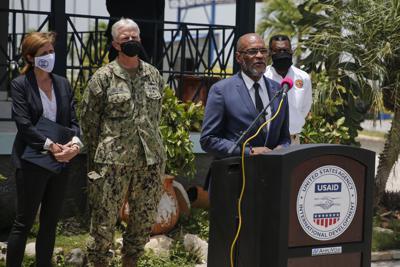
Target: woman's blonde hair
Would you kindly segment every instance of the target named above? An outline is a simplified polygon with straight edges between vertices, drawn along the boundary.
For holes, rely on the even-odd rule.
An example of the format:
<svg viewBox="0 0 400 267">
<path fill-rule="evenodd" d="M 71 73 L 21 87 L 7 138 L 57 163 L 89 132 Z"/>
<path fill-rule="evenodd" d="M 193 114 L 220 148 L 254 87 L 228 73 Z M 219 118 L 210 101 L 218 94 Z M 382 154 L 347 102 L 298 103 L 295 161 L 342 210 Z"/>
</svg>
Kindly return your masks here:
<svg viewBox="0 0 400 267">
<path fill-rule="evenodd" d="M 24 37 L 24 38 L 22 42 L 21 47 L 22 56 L 26 64 L 25 65 L 21 71 L 22 75 L 26 73 L 33 68 L 33 63 L 28 60 L 28 55 L 34 58 L 36 54 L 39 49 L 43 46 L 48 43 L 51 43 L 53 46 L 55 42 L 56 33 L 54 32 L 33 32 L 28 34 Z"/>
</svg>

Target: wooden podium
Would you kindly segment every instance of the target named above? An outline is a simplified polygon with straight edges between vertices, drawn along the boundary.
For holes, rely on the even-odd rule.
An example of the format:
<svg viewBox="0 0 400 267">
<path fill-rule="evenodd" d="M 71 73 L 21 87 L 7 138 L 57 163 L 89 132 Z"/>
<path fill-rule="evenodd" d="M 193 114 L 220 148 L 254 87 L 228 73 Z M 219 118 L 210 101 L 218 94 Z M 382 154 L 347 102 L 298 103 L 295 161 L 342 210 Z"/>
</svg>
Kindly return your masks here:
<svg viewBox="0 0 400 267">
<path fill-rule="evenodd" d="M 375 153 L 368 150 L 347 146 L 322 144 L 293 146 L 287 149 L 272 152 L 267 155 L 249 157 L 245 159 L 246 187 L 242 204 L 242 227 L 234 252 L 234 267 L 365 267 L 370 266 L 372 222 L 372 195 L 375 166 Z M 230 249 L 238 224 L 237 203 L 242 183 L 240 158 L 229 158 L 213 162 L 211 171 L 210 204 L 210 229 L 208 259 L 208 267 L 230 267 Z"/>
</svg>

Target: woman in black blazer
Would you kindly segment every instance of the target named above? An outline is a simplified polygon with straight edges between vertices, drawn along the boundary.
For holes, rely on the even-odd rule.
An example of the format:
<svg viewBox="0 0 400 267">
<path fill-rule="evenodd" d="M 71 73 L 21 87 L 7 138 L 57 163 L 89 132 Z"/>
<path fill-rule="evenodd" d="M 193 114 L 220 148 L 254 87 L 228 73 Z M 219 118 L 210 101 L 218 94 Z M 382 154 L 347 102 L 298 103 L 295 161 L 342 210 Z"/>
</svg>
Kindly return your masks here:
<svg viewBox="0 0 400 267">
<path fill-rule="evenodd" d="M 75 113 L 75 105 L 70 85 L 65 78 L 51 73 L 54 65 L 55 56 L 54 49 L 55 33 L 34 32 L 27 35 L 22 42 L 22 55 L 26 63 L 21 75 L 11 82 L 12 110 L 12 116 L 16 123 L 18 131 L 14 143 L 12 155 L 12 160 L 16 168 L 17 208 L 16 218 L 8 239 L 8 248 L 6 262 L 7 267 L 21 266 L 24 254 L 27 237 L 33 224 L 37 212 L 40 205 L 39 230 L 36 242 L 36 266 L 44 267 L 51 266 L 51 260 L 54 247 L 56 227 L 61 209 L 67 182 L 68 162 L 79 153 L 82 144 L 79 139 L 80 130 Z M 66 144 L 58 144 L 40 132 L 35 126 L 41 116 L 70 129 L 74 134 L 72 140 Z M 51 153 L 55 160 L 65 164 L 60 173 L 55 173 L 22 159 L 26 145 L 43 153 Z"/>
</svg>

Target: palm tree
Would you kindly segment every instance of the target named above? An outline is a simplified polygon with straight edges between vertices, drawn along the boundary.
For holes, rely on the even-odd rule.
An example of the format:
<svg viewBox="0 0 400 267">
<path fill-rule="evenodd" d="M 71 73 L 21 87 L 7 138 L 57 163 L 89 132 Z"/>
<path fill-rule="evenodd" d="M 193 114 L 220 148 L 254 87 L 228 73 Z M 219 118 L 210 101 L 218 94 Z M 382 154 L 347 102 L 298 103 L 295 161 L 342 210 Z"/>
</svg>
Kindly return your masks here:
<svg viewBox="0 0 400 267">
<path fill-rule="evenodd" d="M 359 57 L 367 68 L 363 71 L 366 75 L 368 68 L 371 72 L 371 78 L 378 82 L 379 86 L 379 92 L 383 97 L 383 102 L 386 108 L 392 111 L 394 114 L 391 127 L 386 137 L 384 149 L 380 156 L 377 175 L 375 181 L 374 204 L 377 208 L 385 191 L 386 184 L 391 170 L 398 159 L 400 152 L 400 79 L 400 0 L 369 0 L 367 1 L 357 1 L 357 9 L 358 13 L 352 24 L 356 26 L 354 32 L 358 33 L 353 35 L 351 44 L 364 45 L 365 49 Z"/>
<path fill-rule="evenodd" d="M 264 0 L 265 5 L 263 9 L 263 15 L 260 22 L 257 26 L 257 32 L 261 35 L 267 40 L 273 35 L 278 33 L 287 35 L 294 38 L 294 42 L 297 42 L 302 39 L 302 36 L 304 29 L 298 27 L 297 23 L 302 17 L 302 16 L 293 0 Z M 297 51 L 296 55 L 300 54 Z"/>
<path fill-rule="evenodd" d="M 400 112 L 399 108 L 400 100 L 399 94 L 400 80 L 400 0 L 354 0 L 347 2 L 338 8 L 332 5 L 328 8 L 333 13 L 338 14 L 341 35 L 324 36 L 323 40 L 329 42 L 331 46 L 319 47 L 312 47 L 320 53 L 325 54 L 335 54 L 340 53 L 340 58 L 337 67 L 338 73 L 343 77 L 348 77 L 357 85 L 351 88 L 352 95 L 358 95 L 363 102 L 376 110 L 382 109 L 382 99 L 385 107 L 394 112 L 394 116 L 391 128 L 386 137 L 384 149 L 380 156 L 377 175 L 375 181 L 374 203 L 375 209 L 380 204 L 390 172 L 399 156 L 400 150 Z M 319 42 L 318 34 L 310 38 L 309 43 L 311 47 Z M 335 19 L 329 16 L 330 20 Z"/>
<path fill-rule="evenodd" d="M 343 99 L 342 108 L 336 111 L 339 116 L 345 116 L 347 125 L 351 131 L 350 136 L 356 136 L 366 112 L 371 109 L 375 111 L 382 110 L 383 104 L 394 113 L 391 129 L 386 137 L 384 149 L 380 156 L 378 171 L 375 181 L 374 206 L 378 206 L 384 193 L 389 174 L 400 153 L 400 94 L 400 0 L 318 0 L 307 0 L 297 7 L 302 16 L 292 28 L 307 29 L 302 32 L 302 52 L 307 55 L 302 62 L 310 72 L 324 73 L 328 76 L 327 89 L 321 98 Z M 285 28 L 271 24 L 265 24 L 276 29 Z M 280 17 L 291 15 L 281 10 Z M 278 0 L 271 0 L 267 3 L 274 2 L 281 2 Z M 279 21 L 286 21 L 282 17 Z"/>
<path fill-rule="evenodd" d="M 297 23 L 302 17 L 298 10 L 296 5 L 293 0 L 264 0 L 265 5 L 263 9 L 263 15 L 259 24 L 257 27 L 260 34 L 268 34 L 272 31 L 277 31 L 283 34 L 291 35 L 299 32 L 299 28 L 297 25 Z"/>
<path fill-rule="evenodd" d="M 333 125 L 340 121 L 342 117 L 346 118 L 343 126 L 347 127 L 350 131 L 349 138 L 341 138 L 343 144 L 359 144 L 354 140 L 357 135 L 357 131 L 361 129 L 360 125 L 363 120 L 368 107 L 368 100 L 363 99 L 359 85 L 351 75 L 346 75 L 342 69 L 352 65 L 345 63 L 341 57 L 342 50 L 340 41 L 342 33 L 341 14 L 336 11 L 342 9 L 346 4 L 341 1 L 322 1 L 308 0 L 296 6 L 297 11 L 300 15 L 295 21 L 289 20 L 294 25 L 290 27 L 294 31 L 301 31 L 301 33 L 293 33 L 288 35 L 292 35 L 301 36 L 298 45 L 299 59 L 296 64 L 304 67 L 303 69 L 317 77 L 327 77 L 326 81 L 317 80 L 313 80 L 314 96 L 315 101 L 313 107 L 313 113 L 317 115 L 325 117 L 327 125 Z M 285 9 L 279 8 L 279 11 L 273 11 L 273 8 L 280 7 L 280 0 L 268 0 L 265 10 L 273 14 L 278 13 L 280 20 L 274 20 L 272 15 L 268 15 L 259 26 L 259 31 L 279 32 L 287 26 L 279 26 L 278 22 L 287 23 L 285 16 L 291 17 L 293 13 L 289 7 L 287 13 Z M 272 26 L 269 30 L 263 29 L 267 26 Z M 329 110 L 325 109 L 328 101 Z M 325 83 L 321 87 L 321 82 Z M 323 75 L 314 75 L 315 73 Z M 271 19 L 274 23 L 269 22 Z"/>
</svg>

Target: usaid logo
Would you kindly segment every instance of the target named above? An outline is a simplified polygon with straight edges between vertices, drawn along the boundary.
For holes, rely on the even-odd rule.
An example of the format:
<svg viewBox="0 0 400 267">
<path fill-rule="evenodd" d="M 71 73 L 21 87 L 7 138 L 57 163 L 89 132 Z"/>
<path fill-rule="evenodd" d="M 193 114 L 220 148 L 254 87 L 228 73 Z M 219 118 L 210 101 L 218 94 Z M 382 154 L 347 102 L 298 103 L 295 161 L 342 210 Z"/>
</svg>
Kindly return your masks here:
<svg viewBox="0 0 400 267">
<path fill-rule="evenodd" d="M 315 186 L 315 193 L 319 193 L 334 192 L 341 192 L 341 183 L 316 183 Z"/>
<path fill-rule="evenodd" d="M 42 67 L 43 68 L 47 68 L 49 65 L 49 63 L 47 59 L 40 59 L 38 62 L 38 66 Z"/>
<path fill-rule="evenodd" d="M 325 165 L 311 172 L 306 178 L 299 189 L 296 206 L 298 220 L 303 230 L 311 237 L 316 240 L 325 241 L 334 239 L 344 233 L 351 223 L 355 214 L 357 206 L 357 191 L 353 180 L 349 174 L 343 169 L 337 166 L 331 165 Z"/>
</svg>

